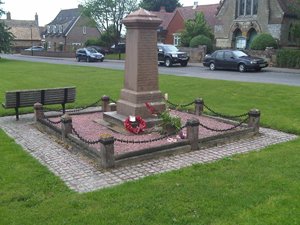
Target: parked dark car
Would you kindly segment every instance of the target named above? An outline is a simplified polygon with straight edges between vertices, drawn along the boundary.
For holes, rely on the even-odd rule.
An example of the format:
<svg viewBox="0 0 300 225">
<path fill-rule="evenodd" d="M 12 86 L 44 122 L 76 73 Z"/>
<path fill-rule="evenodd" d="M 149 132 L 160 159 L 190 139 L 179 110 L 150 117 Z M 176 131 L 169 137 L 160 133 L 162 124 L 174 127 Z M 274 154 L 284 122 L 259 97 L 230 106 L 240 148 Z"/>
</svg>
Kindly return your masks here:
<svg viewBox="0 0 300 225">
<path fill-rule="evenodd" d="M 189 57 L 187 53 L 185 52 L 180 52 L 177 47 L 173 46 L 175 45 L 163 44 L 159 44 L 157 45 L 158 51 L 158 62 L 160 65 L 164 65 L 163 64 L 168 67 L 172 66 L 174 64 L 179 64 L 182 66 L 187 66 L 189 59 Z"/>
<path fill-rule="evenodd" d="M 257 57 L 253 57 L 240 50 L 219 50 L 214 52 L 210 55 L 206 55 L 203 61 L 203 65 L 210 68 L 210 70 L 220 69 L 237 70 L 241 72 L 244 72 L 248 70 L 252 70 L 259 71 L 263 68 L 267 67 L 268 65 L 267 61 L 262 58 Z"/>
<path fill-rule="evenodd" d="M 45 50 L 43 46 L 33 46 L 31 47 L 24 50 L 25 51 L 44 51 Z"/>
<path fill-rule="evenodd" d="M 99 61 L 103 62 L 104 58 L 104 55 L 96 51 L 95 49 L 91 48 L 81 48 L 76 51 L 76 59 L 79 63 L 82 60 L 89 62 L 95 61 Z"/>
<path fill-rule="evenodd" d="M 125 53 L 126 51 L 126 44 L 124 43 L 118 43 L 118 45 L 112 45 L 110 49 L 111 52 L 114 53 Z"/>
<path fill-rule="evenodd" d="M 88 49 L 92 48 L 96 50 L 98 52 L 104 55 L 104 56 L 109 53 L 109 50 L 106 48 L 98 46 L 88 46 L 86 48 Z"/>
</svg>

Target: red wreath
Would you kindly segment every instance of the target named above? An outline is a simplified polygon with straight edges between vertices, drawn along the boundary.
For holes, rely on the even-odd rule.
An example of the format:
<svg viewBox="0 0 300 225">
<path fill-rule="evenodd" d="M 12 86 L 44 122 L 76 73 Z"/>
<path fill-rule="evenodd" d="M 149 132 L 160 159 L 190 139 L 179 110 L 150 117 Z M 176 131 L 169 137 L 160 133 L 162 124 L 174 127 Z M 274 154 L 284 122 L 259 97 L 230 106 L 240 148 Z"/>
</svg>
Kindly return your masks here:
<svg viewBox="0 0 300 225">
<path fill-rule="evenodd" d="M 132 127 L 132 125 L 129 119 L 129 116 L 124 122 L 125 129 L 135 134 L 138 134 L 142 132 L 146 129 L 146 123 L 140 116 L 136 116 L 136 120 L 138 124 L 137 127 Z"/>
</svg>

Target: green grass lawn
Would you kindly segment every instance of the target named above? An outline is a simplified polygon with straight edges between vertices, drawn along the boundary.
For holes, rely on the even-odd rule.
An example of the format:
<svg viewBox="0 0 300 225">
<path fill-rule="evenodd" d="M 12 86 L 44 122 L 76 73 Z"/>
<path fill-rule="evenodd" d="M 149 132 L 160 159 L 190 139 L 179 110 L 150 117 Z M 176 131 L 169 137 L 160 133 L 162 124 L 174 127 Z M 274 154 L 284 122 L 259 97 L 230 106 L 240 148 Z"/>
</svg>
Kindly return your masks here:
<svg viewBox="0 0 300 225">
<path fill-rule="evenodd" d="M 0 224 L 77 224 L 129 224 L 145 224 L 162 225 L 173 224 L 188 225 L 192 224 L 199 225 L 264 225 L 269 224 L 296 225 L 300 224 L 299 214 L 300 210 L 300 153 L 300 139 L 287 143 L 271 146 L 263 151 L 234 156 L 211 164 L 197 165 L 180 170 L 149 177 L 133 182 L 129 182 L 115 187 L 84 194 L 79 194 L 69 190 L 59 178 L 55 176 L 28 154 L 2 131 L 0 131 Z M 262 125 L 300 135 L 300 87 L 220 81 L 162 75 L 160 79 L 160 90 L 169 93 L 170 101 L 177 103 L 187 103 L 198 97 L 202 97 L 211 108 L 226 114 L 240 114 L 252 108 L 259 108 L 262 112 Z M 77 87 L 77 100 L 73 106 L 83 106 L 98 100 L 104 93 L 117 100 L 123 85 L 123 72 L 89 67 L 70 66 L 0 60 L 0 92 L 0 101 L 3 102 L 5 90 L 33 88 L 69 86 L 73 85 Z M 0 116 L 14 113 L 13 111 L 0 109 Z M 31 108 L 20 110 L 27 113 Z"/>
<path fill-rule="evenodd" d="M 124 60 L 125 60 L 125 55 L 126 57 L 125 53 L 120 53 L 122 54 L 117 53 L 113 53 L 111 54 L 107 54 L 105 55 L 105 59 L 116 60 L 121 60 L 119 59 Z"/>
</svg>

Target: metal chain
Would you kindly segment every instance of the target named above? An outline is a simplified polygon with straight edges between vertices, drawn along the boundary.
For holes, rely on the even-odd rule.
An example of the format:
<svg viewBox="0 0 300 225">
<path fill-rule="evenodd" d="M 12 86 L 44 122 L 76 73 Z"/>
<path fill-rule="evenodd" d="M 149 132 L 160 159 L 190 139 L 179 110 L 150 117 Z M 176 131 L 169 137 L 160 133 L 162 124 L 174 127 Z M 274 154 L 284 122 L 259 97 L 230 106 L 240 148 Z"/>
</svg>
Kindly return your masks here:
<svg viewBox="0 0 300 225">
<path fill-rule="evenodd" d="M 82 141 L 87 144 L 91 145 L 101 143 L 101 140 L 99 140 L 101 139 L 92 141 L 90 140 L 85 139 L 75 130 L 76 129 L 72 127 L 72 132 Z"/>
<path fill-rule="evenodd" d="M 65 111 L 70 112 L 72 113 L 73 112 L 78 112 L 86 109 L 92 107 L 96 106 L 101 100 L 100 98 L 99 100 L 98 100 L 95 102 L 89 105 L 82 107 L 78 109 L 68 110 Z M 45 107 L 43 107 L 44 112 L 55 111 L 53 112 L 58 112 L 62 113 L 62 110 L 58 110 L 52 109 Z"/>
<path fill-rule="evenodd" d="M 232 130 L 238 127 L 239 127 L 249 119 L 249 117 L 248 117 L 242 121 L 238 124 L 233 126 L 233 127 L 226 129 L 214 129 L 207 126 L 199 122 L 199 125 L 208 130 L 218 132 L 223 132 Z"/>
<path fill-rule="evenodd" d="M 82 107 L 78 109 L 69 110 L 66 112 L 78 112 L 86 109 L 92 107 L 96 107 L 94 106 L 98 105 L 98 103 L 102 100 L 100 99 L 95 102 L 89 105 Z"/>
<path fill-rule="evenodd" d="M 232 115 L 227 115 L 216 112 L 207 106 L 208 105 L 203 104 L 204 107 L 211 112 L 217 116 L 223 117 L 226 118 L 230 118 L 230 119 L 243 117 L 248 115 L 248 113 L 243 113 L 245 114 L 230 116 Z"/>
<path fill-rule="evenodd" d="M 194 102 L 193 100 L 191 103 L 183 104 L 175 104 L 171 102 L 168 100 L 166 100 L 166 102 L 174 107 L 187 107 L 195 103 Z"/>
<path fill-rule="evenodd" d="M 61 120 L 57 121 L 53 121 L 48 118 L 44 116 L 42 119 L 50 123 L 51 124 L 56 125 L 61 123 Z"/>
</svg>

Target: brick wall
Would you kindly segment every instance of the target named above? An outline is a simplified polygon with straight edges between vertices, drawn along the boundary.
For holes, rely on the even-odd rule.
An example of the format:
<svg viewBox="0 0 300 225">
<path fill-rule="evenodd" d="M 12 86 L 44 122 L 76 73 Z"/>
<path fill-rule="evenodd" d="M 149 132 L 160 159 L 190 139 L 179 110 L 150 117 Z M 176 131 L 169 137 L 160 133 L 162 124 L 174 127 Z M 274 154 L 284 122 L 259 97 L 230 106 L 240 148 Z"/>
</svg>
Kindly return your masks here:
<svg viewBox="0 0 300 225">
<path fill-rule="evenodd" d="M 206 46 L 200 46 L 197 48 L 181 47 L 179 47 L 180 51 L 183 51 L 188 53 L 190 57 L 189 63 L 190 62 L 196 63 L 198 62 L 202 62 L 204 57 L 205 57 L 207 51 L 206 50 Z"/>
<path fill-rule="evenodd" d="M 42 51 L 44 52 L 33 51 L 33 55 L 35 56 L 48 57 L 65 58 L 74 58 L 75 61 L 75 52 L 63 52 L 55 51 L 57 52 L 53 51 Z M 32 52 L 30 51 L 21 51 L 21 55 L 32 55 Z"/>
<path fill-rule="evenodd" d="M 174 33 L 178 33 L 184 29 L 184 20 L 178 11 L 175 14 L 168 27 L 168 29 L 165 40 L 165 44 L 173 44 L 173 35 Z"/>
</svg>

